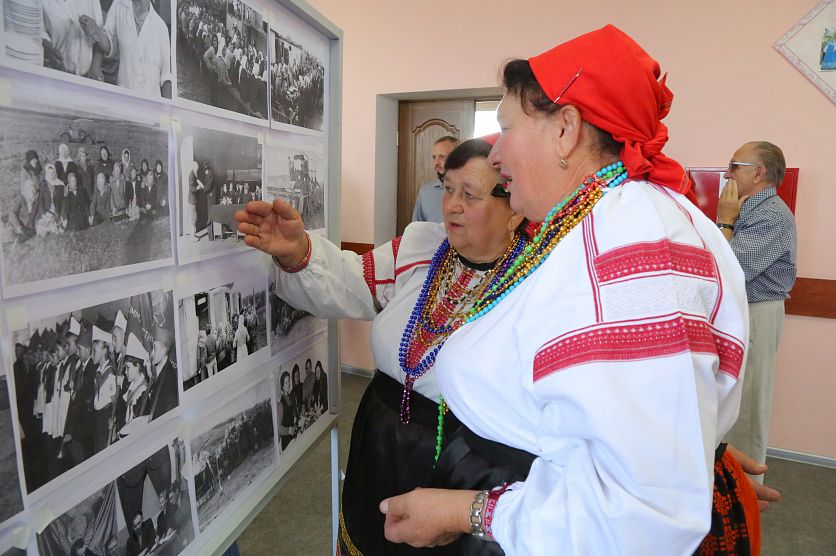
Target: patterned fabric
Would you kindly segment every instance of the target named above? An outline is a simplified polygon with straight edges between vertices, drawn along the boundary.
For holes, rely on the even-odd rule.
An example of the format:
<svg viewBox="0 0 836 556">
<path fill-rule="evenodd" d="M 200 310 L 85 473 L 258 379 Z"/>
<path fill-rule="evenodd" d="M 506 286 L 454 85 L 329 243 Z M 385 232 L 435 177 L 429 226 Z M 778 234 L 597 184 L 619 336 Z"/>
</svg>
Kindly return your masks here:
<svg viewBox="0 0 836 556">
<path fill-rule="evenodd" d="M 723 451 L 722 456 L 715 459 L 714 470 L 715 474 L 711 528 L 695 554 L 699 556 L 757 556 L 760 552 L 761 533 L 759 512 L 756 496 L 745 474 L 739 464 L 729 452 L 725 451 L 726 444 L 721 444 L 718 452 Z"/>
<path fill-rule="evenodd" d="M 770 187 L 753 196 L 744 203 L 734 229 L 734 233 L 730 244 L 745 274 L 748 303 L 787 299 L 795 281 L 796 275 L 796 227 L 794 217 L 785 203 L 777 195 L 775 187 Z"/>
</svg>

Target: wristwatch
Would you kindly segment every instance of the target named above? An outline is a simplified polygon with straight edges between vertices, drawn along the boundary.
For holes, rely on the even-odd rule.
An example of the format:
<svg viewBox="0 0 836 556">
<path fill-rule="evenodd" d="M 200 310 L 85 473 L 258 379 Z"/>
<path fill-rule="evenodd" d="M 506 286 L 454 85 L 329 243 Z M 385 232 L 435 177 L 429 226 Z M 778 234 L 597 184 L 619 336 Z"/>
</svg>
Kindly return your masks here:
<svg viewBox="0 0 836 556">
<path fill-rule="evenodd" d="M 728 229 L 734 231 L 734 226 L 730 224 L 717 222 L 719 223 L 716 223 L 717 227 L 721 229 Z"/>
</svg>

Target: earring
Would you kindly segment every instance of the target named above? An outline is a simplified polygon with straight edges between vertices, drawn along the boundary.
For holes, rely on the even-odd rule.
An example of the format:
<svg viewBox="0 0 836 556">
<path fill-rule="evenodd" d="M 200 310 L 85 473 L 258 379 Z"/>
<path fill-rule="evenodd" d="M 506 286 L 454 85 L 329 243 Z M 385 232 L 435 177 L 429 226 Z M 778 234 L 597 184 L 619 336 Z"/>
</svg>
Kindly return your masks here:
<svg viewBox="0 0 836 556">
<path fill-rule="evenodd" d="M 559 166 L 563 169 L 567 169 L 568 167 L 568 163 L 565 157 L 561 156 L 559 163 Z"/>
</svg>

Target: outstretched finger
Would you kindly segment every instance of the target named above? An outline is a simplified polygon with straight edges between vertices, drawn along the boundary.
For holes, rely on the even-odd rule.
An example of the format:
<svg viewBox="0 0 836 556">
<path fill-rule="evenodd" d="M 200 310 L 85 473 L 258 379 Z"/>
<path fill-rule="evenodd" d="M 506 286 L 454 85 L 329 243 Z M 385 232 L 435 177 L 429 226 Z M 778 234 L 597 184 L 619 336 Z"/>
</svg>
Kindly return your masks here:
<svg viewBox="0 0 836 556">
<path fill-rule="evenodd" d="M 258 226 L 254 224 L 247 222 L 239 222 L 238 227 L 238 231 L 248 236 L 258 236 L 260 230 Z"/>
<path fill-rule="evenodd" d="M 268 203 L 264 201 L 251 201 L 245 204 L 246 211 L 257 214 L 263 217 L 268 216 L 272 211 L 272 206 Z"/>
<path fill-rule="evenodd" d="M 255 225 L 260 225 L 264 218 L 264 217 L 257 213 L 244 210 L 238 210 L 233 215 L 235 220 L 239 222 L 246 222 L 251 223 Z"/>
<path fill-rule="evenodd" d="M 301 218 L 298 212 L 290 204 L 285 201 L 280 199 L 277 199 L 273 201 L 272 210 L 276 215 L 286 220 L 296 220 Z"/>
</svg>

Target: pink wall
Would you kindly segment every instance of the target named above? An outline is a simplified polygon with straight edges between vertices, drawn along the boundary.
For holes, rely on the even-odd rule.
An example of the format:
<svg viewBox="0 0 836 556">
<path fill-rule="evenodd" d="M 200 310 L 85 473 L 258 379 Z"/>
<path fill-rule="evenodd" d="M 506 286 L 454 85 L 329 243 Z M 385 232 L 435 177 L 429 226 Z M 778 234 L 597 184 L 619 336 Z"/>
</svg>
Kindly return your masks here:
<svg viewBox="0 0 836 556">
<path fill-rule="evenodd" d="M 836 259 L 833 255 L 836 221 L 832 216 L 834 146 L 836 142 L 836 107 L 796 70 L 771 45 L 818 1 L 753 0 L 732 2 L 713 0 L 686 3 L 646 0 L 640 4 L 615 0 L 591 0 L 583 4 L 563 1 L 521 0 L 513 2 L 427 0 L 420 2 L 308 0 L 344 31 L 343 176 L 343 240 L 372 243 L 375 152 L 375 107 L 377 94 L 494 87 L 499 67 L 507 58 L 531 56 L 577 34 L 612 22 L 629 33 L 660 61 L 676 98 L 667 122 L 671 138 L 666 152 L 687 166 L 723 166 L 738 145 L 750 139 L 768 139 L 783 147 L 789 164 L 801 168 L 797 203 L 800 276 L 836 279 Z M 836 457 L 836 442 L 831 431 L 836 423 L 836 404 L 831 403 L 836 375 L 836 322 L 810 318 L 788 317 L 779 359 L 771 444 L 776 447 Z M 367 329 L 343 326 L 343 361 L 354 366 L 374 366 L 362 340 Z"/>
</svg>

